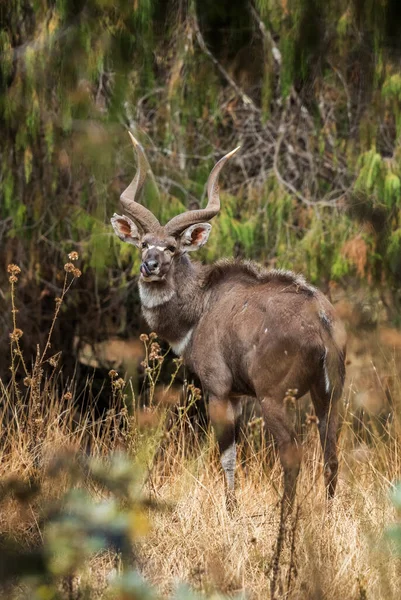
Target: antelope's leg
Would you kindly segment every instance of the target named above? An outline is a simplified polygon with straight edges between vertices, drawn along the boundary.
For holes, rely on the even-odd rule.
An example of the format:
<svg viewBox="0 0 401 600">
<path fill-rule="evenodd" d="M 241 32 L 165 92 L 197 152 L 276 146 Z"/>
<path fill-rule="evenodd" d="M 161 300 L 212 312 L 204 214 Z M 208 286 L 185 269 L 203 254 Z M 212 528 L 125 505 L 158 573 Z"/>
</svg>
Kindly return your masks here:
<svg viewBox="0 0 401 600">
<path fill-rule="evenodd" d="M 236 448 L 236 442 L 239 430 L 239 420 L 242 410 L 242 405 L 240 400 L 220 399 L 216 397 L 212 396 L 209 402 L 209 408 L 210 418 L 215 432 L 219 447 L 221 463 L 225 474 L 226 488 L 226 497 L 227 505 L 230 509 L 235 503 L 235 494 L 234 490 L 235 486 Z"/>
<path fill-rule="evenodd" d="M 299 473 L 302 455 L 302 450 L 298 443 L 296 434 L 289 422 L 284 407 L 276 401 L 266 397 L 261 400 L 262 411 L 266 426 L 273 438 L 277 446 L 284 474 L 284 499 L 289 509 L 291 509 L 295 495 L 297 478 Z"/>
<path fill-rule="evenodd" d="M 329 399 L 326 394 L 319 394 L 315 389 L 311 389 L 311 394 L 318 422 L 319 435 L 324 457 L 324 477 L 327 496 L 329 499 L 334 497 L 337 482 L 338 466 L 337 450 L 338 424 L 338 401 Z"/>
</svg>

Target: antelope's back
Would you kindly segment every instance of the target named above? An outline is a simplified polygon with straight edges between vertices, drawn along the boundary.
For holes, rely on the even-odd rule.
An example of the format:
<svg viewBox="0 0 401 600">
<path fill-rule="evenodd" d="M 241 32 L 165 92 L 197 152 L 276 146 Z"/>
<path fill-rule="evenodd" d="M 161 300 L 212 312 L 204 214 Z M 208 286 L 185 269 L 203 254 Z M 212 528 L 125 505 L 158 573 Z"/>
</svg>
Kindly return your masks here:
<svg viewBox="0 0 401 600">
<path fill-rule="evenodd" d="M 231 276 L 222 276 L 214 282 L 207 312 L 195 330 L 191 353 L 200 379 L 215 372 L 217 368 L 229 380 L 231 375 L 235 393 L 251 393 L 257 395 L 282 382 L 284 386 L 309 389 L 310 381 L 315 378 L 325 356 L 330 355 L 332 369 L 343 371 L 346 337 L 344 328 L 333 307 L 323 293 L 292 273 L 280 271 L 250 271 L 248 263 L 243 271 L 232 269 Z"/>
</svg>

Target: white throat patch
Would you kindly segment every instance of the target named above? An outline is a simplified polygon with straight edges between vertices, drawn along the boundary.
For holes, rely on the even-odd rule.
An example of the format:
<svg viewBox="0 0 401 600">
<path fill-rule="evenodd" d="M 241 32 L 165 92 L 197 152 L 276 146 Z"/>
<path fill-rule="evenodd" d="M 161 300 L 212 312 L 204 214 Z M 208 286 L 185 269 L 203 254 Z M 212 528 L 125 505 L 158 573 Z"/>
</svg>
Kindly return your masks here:
<svg viewBox="0 0 401 600">
<path fill-rule="evenodd" d="M 171 347 L 173 351 L 177 356 L 181 356 L 184 352 L 187 346 L 190 341 L 193 331 L 192 327 L 184 336 L 175 342 L 170 344 Z"/>
<path fill-rule="evenodd" d="M 157 289 L 153 289 L 154 286 L 148 285 L 147 286 L 143 285 L 139 281 L 139 293 L 141 302 L 144 307 L 148 309 L 154 308 L 162 305 L 166 303 L 174 297 L 176 293 L 173 289 L 165 289 L 161 290 Z"/>
</svg>

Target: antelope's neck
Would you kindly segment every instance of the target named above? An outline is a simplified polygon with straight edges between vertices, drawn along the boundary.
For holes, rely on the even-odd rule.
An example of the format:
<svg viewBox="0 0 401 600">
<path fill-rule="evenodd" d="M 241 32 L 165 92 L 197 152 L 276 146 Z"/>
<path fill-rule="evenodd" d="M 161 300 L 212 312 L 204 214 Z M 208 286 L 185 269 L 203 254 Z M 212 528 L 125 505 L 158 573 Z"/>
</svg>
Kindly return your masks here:
<svg viewBox="0 0 401 600">
<path fill-rule="evenodd" d="M 150 328 L 170 344 L 174 352 L 178 355 L 182 355 L 191 341 L 193 330 L 203 312 L 205 299 L 199 281 L 199 270 L 203 267 L 191 263 L 185 255 L 174 264 L 174 270 L 166 280 L 161 282 L 147 282 L 139 281 L 139 291 L 143 314 Z"/>
</svg>

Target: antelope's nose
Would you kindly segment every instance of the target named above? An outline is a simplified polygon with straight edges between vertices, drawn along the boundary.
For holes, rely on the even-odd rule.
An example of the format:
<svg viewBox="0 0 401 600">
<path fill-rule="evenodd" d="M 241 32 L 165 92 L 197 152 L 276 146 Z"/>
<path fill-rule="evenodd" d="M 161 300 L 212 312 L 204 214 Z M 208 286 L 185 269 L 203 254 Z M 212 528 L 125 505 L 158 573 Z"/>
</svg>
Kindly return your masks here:
<svg viewBox="0 0 401 600">
<path fill-rule="evenodd" d="M 154 259 L 151 259 L 144 261 L 144 263 L 143 263 L 146 269 L 149 273 L 153 272 L 157 269 L 158 265 L 158 261 Z"/>
</svg>

